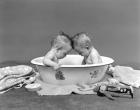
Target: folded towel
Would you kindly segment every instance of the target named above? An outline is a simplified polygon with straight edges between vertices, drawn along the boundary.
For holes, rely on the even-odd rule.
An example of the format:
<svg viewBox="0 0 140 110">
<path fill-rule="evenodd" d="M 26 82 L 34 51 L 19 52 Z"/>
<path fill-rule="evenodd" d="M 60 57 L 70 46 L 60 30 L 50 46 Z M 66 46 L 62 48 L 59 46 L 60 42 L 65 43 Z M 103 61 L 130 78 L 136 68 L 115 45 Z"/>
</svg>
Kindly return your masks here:
<svg viewBox="0 0 140 110">
<path fill-rule="evenodd" d="M 18 66 L 13 66 L 0 68 L 0 93 L 3 93 L 10 89 L 15 87 L 17 86 L 22 87 L 22 86 L 25 82 L 29 82 L 30 81 L 26 81 L 30 79 L 30 77 L 34 75 L 34 72 L 32 67 L 25 65 L 16 65 Z"/>
<path fill-rule="evenodd" d="M 5 77 L 9 76 L 10 75 L 15 75 L 20 77 L 21 76 L 27 75 L 31 73 L 33 70 L 33 68 L 29 66 L 25 65 L 19 65 L 15 66 L 11 66 L 0 68 L 0 80 Z"/>
</svg>

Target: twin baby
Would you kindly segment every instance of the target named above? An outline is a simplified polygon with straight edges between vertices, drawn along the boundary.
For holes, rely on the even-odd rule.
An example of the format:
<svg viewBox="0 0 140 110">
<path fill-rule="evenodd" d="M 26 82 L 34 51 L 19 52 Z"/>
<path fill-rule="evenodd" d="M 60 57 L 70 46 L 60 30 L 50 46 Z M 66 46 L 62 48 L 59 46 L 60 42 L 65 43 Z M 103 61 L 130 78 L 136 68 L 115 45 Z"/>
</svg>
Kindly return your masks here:
<svg viewBox="0 0 140 110">
<path fill-rule="evenodd" d="M 73 49 L 79 54 L 83 56 L 84 58 L 82 64 L 90 64 L 101 63 L 102 61 L 102 60 L 99 53 L 98 52 L 94 47 L 92 44 L 92 42 L 90 38 L 87 33 L 82 32 L 77 34 L 72 37 L 71 37 L 63 32 L 59 33 L 54 39 L 52 39 L 51 43 L 51 47 L 50 51 L 46 54 L 43 60 L 43 62 L 45 65 L 53 67 L 54 71 L 55 70 L 59 69 L 61 65 L 59 64 L 58 60 L 63 58 Z"/>
</svg>

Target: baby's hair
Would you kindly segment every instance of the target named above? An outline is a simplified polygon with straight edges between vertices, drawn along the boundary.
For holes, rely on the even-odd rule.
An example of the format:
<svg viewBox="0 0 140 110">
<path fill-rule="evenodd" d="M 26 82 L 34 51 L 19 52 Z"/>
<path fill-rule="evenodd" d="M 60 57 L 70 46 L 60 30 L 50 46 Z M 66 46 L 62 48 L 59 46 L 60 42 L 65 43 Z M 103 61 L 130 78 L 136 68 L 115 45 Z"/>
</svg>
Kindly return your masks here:
<svg viewBox="0 0 140 110">
<path fill-rule="evenodd" d="M 71 40 L 70 36 L 64 32 L 62 31 L 60 31 L 59 34 L 60 35 L 67 37 L 70 41 Z"/>
<path fill-rule="evenodd" d="M 54 46 L 58 44 L 58 39 L 60 39 L 63 41 L 65 42 L 63 43 L 70 44 L 71 46 L 72 42 L 68 34 L 67 34 L 62 31 L 60 31 L 59 34 L 54 37 L 53 38 L 51 41 L 51 46 Z M 60 38 L 60 37 L 61 37 L 62 38 Z"/>
<path fill-rule="evenodd" d="M 74 37 L 79 36 L 83 34 L 87 34 L 86 35 L 89 33 L 85 32 L 80 32 L 76 34 L 75 33 Z"/>
<path fill-rule="evenodd" d="M 77 33 L 77 34 L 73 36 L 72 41 L 73 39 L 73 44 L 72 45 L 74 49 L 74 46 L 78 44 L 78 41 L 82 39 L 83 38 L 85 38 L 81 35 L 86 35 L 85 39 L 84 40 L 85 45 L 89 46 L 90 48 L 91 44 L 91 40 L 88 34 L 89 33 L 83 32 L 79 32 L 81 33 Z"/>
</svg>

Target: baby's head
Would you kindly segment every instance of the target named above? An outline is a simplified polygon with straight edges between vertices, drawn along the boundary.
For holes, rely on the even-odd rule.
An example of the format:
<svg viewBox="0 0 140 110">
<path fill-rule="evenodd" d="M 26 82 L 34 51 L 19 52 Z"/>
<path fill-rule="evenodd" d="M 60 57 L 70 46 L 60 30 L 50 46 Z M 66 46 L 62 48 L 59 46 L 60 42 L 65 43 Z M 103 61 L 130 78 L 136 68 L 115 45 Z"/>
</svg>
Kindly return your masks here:
<svg viewBox="0 0 140 110">
<path fill-rule="evenodd" d="M 51 44 L 52 48 L 56 50 L 56 57 L 60 59 L 60 58 L 64 58 L 68 52 L 70 52 L 72 48 L 71 45 L 71 40 L 68 35 L 63 32 L 61 32 L 53 39 L 52 40 Z"/>
<path fill-rule="evenodd" d="M 89 55 L 92 45 L 91 39 L 89 37 L 87 33 L 82 32 L 77 34 L 73 37 L 72 42 L 73 40 L 73 47 L 75 50 L 76 51 L 81 55 L 86 57 L 87 56 Z"/>
</svg>

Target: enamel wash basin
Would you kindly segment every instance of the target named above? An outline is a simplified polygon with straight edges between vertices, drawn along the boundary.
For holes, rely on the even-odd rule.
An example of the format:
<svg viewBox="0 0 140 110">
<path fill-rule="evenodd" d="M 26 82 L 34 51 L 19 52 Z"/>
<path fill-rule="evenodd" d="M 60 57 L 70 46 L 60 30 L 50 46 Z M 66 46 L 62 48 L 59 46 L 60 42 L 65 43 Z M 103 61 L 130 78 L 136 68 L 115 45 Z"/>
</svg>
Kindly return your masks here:
<svg viewBox="0 0 140 110">
<path fill-rule="evenodd" d="M 78 55 L 68 55 L 64 58 L 59 60 L 59 63 L 62 64 L 62 65 L 59 70 L 56 71 L 51 68 L 52 67 L 46 66 L 42 63 L 44 57 L 39 57 L 32 60 L 31 61 L 32 64 L 36 65 L 37 68 L 41 78 L 43 82 L 51 84 L 60 85 L 66 85 L 77 84 L 81 83 L 81 84 L 85 83 L 86 84 L 95 83 L 101 80 L 104 76 L 109 65 L 115 61 L 111 58 L 103 56 L 101 56 L 103 62 L 98 64 L 95 64 L 81 65 L 83 58 L 82 56 Z"/>
</svg>

